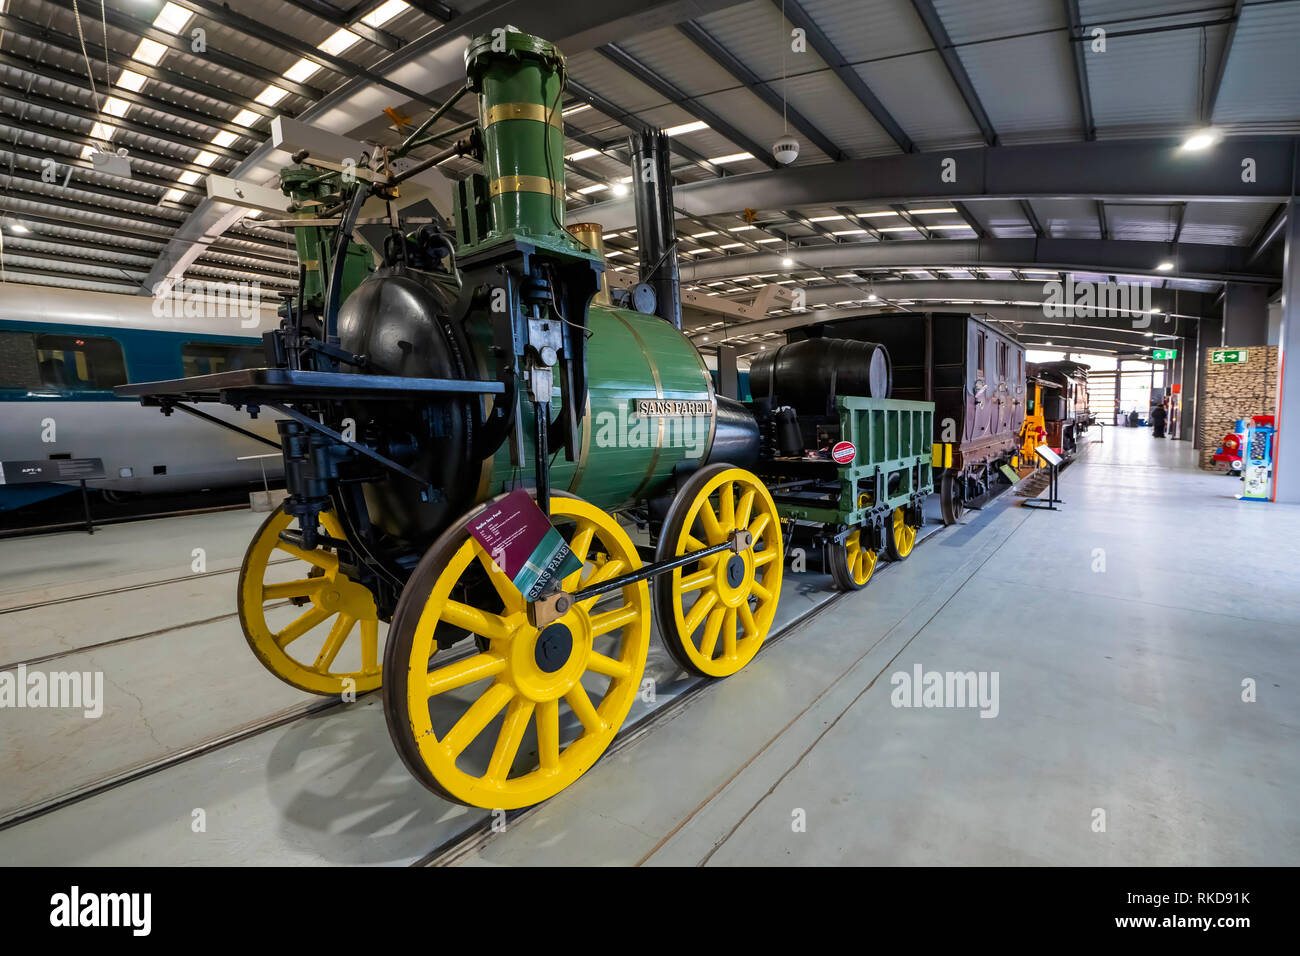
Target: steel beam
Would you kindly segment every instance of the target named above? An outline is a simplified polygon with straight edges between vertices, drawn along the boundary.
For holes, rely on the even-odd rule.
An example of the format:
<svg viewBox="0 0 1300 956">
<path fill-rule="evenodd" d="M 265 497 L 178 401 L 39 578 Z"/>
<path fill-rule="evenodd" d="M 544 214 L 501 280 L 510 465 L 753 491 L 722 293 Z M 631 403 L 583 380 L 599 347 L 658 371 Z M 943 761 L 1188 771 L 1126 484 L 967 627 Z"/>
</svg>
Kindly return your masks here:
<svg viewBox="0 0 1300 956">
<path fill-rule="evenodd" d="M 1092 141 L 1096 140 L 1096 127 L 1092 108 L 1086 63 L 1087 49 L 1083 43 L 1070 42 L 1074 57 L 1076 89 L 1085 141 Z M 1079 36 L 1082 32 L 1082 24 L 1079 9 L 1078 0 L 1064 0 L 1070 37 Z"/>
<path fill-rule="evenodd" d="M 778 94 L 738 58 L 695 22 L 678 23 L 678 30 L 695 44 L 702 52 L 730 74 L 772 109 L 786 116 L 790 124 L 833 160 L 843 160 L 848 156 L 808 119 Z M 750 150 L 757 159 L 769 151 L 757 152 Z"/>
<path fill-rule="evenodd" d="M 829 164 L 806 165 L 681 185 L 675 191 L 678 206 L 699 215 L 711 215 L 751 208 L 774 209 L 853 203 L 944 202 L 985 199 L 1066 198 L 1158 202 L 1205 201 L 1283 203 L 1292 195 L 1291 177 L 1300 137 L 1235 137 L 1203 153 L 1183 153 L 1178 140 L 1126 140 L 951 150 L 858 159 Z M 582 213 L 615 230 L 630 228 L 633 220 L 630 200 L 603 202 Z M 1242 183 L 1239 158 L 1245 154 L 1257 160 L 1257 182 Z M 955 170 L 955 181 L 945 181 L 944 172 Z"/>
<path fill-rule="evenodd" d="M 891 138 L 902 152 L 909 153 L 919 150 L 916 145 L 852 66 L 848 63 L 835 45 L 796 0 L 772 0 L 776 5 L 783 10 L 786 18 L 796 27 L 803 30 L 809 43 L 816 52 Z"/>
<path fill-rule="evenodd" d="M 918 14 L 974 120 L 979 127 L 987 146 L 998 146 L 998 137 L 948 34 L 931 0 L 912 0 L 913 6 Z"/>
<path fill-rule="evenodd" d="M 1141 275 L 1160 279 L 1168 277 L 1155 266 L 1171 254 L 1169 243 L 1132 240 L 998 238 L 994 239 L 952 239 L 846 243 L 803 247 L 796 258 L 805 268 L 838 270 L 857 269 L 999 268 L 1010 269 L 1034 266 L 1065 271 Z M 1178 248 L 1179 269 L 1174 278 L 1277 284 L 1277 275 L 1251 269 L 1246 261 L 1250 251 L 1243 247 L 1182 243 Z M 694 269 L 695 278 L 706 279 L 760 273 L 790 271 L 780 264 L 784 254 L 778 251 L 696 261 Z"/>
<path fill-rule="evenodd" d="M 1233 46 L 1236 31 L 1242 11 L 1244 0 L 1234 0 L 1231 21 L 1228 25 L 1223 47 L 1218 60 L 1213 79 L 1206 88 L 1200 114 L 1202 125 L 1208 127 L 1212 124 L 1213 115 L 1222 84 L 1223 79 Z"/>
</svg>

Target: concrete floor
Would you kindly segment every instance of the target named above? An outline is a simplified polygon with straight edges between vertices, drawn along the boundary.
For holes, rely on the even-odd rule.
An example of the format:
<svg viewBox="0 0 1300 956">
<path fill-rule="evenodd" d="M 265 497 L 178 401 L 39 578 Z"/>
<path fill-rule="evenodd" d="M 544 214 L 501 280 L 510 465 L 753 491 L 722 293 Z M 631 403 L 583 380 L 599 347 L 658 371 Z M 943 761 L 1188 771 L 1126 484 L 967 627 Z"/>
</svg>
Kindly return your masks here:
<svg viewBox="0 0 1300 956">
<path fill-rule="evenodd" d="M 1035 514 L 1007 494 L 765 650 L 743 673 L 707 688 L 602 761 L 574 786 L 457 859 L 468 864 L 929 863 L 1300 863 L 1300 828 L 1295 821 L 1297 699 L 1294 642 L 1300 631 L 1300 508 L 1236 502 L 1237 481 L 1196 472 L 1186 443 L 1157 442 L 1144 430 L 1106 429 L 1106 440 L 1064 473 L 1062 511 Z M 56 654 L 43 668 L 104 670 L 110 706 L 98 722 L 49 711 L 6 711 L 0 724 L 0 817 L 315 701 L 267 675 L 248 652 L 233 616 L 233 572 L 261 516 L 229 514 L 118 526 L 93 537 L 59 535 L 0 546 L 0 666 Z M 372 697 L 275 728 L 1 832 L 0 858 L 15 863 L 405 863 L 419 858 L 484 814 L 438 802 L 407 775 L 391 749 L 378 699 Z M 973 708 L 893 708 L 889 677 L 917 665 L 927 671 L 998 672 L 998 716 L 983 720 Z M 825 600 L 825 578 L 790 576 L 783 591 L 783 620 Z M 651 662 L 665 700 L 689 686 L 663 660 L 656 641 Z M 209 576 L 190 576 L 191 548 L 207 549 Z M 208 832 L 195 835 L 189 823 L 196 807 L 207 815 Z M 1241 702 L 1241 683 L 1256 681 L 1258 702 Z M 95 650 L 87 645 L 137 634 L 138 638 Z M 1093 832 L 1096 810 L 1105 810 L 1105 832 Z"/>
<path fill-rule="evenodd" d="M 1063 474 L 1061 512 L 1033 512 L 1005 499 L 922 549 L 892 577 L 830 607 L 743 672 L 694 699 L 662 727 L 597 767 L 574 786 L 461 860 L 473 864 L 925 864 L 1200 865 L 1300 864 L 1298 736 L 1300 728 L 1300 508 L 1234 501 L 1239 482 L 1195 471 L 1190 444 L 1153 440 L 1147 430 L 1106 429 L 1105 440 Z M 974 709 L 894 708 L 890 677 L 919 665 L 926 670 L 998 672 L 999 715 L 983 720 Z M 1257 701 L 1242 702 L 1243 680 L 1255 681 Z"/>
</svg>

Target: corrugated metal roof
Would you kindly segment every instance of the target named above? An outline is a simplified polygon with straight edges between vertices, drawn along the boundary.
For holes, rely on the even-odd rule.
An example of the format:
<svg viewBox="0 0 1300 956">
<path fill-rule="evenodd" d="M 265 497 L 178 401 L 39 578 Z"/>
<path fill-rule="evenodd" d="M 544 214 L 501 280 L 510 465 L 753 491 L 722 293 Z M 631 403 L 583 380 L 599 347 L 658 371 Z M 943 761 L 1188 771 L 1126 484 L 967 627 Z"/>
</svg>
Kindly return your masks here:
<svg viewBox="0 0 1300 956">
<path fill-rule="evenodd" d="M 1225 71 L 1213 118 L 1214 125 L 1229 129 L 1246 127 L 1263 132 L 1295 132 L 1300 129 L 1300 73 L 1296 61 L 1300 53 L 1300 3 L 1290 2 L 1273 5 L 1247 5 L 1243 9 Z"/>
<path fill-rule="evenodd" d="M 946 147 L 976 146 L 984 144 L 979 129 L 964 103 L 938 52 L 932 51 L 886 59 L 855 66 L 856 71 L 920 148 L 924 150 Z"/>
<path fill-rule="evenodd" d="M 1226 26 L 1203 30 L 1170 31 L 1140 36 L 1109 37 L 1105 53 L 1087 52 L 1087 67 L 1093 110 L 1099 136 L 1149 136 L 1186 130 L 1198 126 L 1204 78 L 1217 62 L 1226 34 Z"/>
<path fill-rule="evenodd" d="M 1063 31 L 961 46 L 958 54 L 1002 143 L 1009 144 L 1078 139 L 1083 135 L 1072 53 Z"/>
</svg>

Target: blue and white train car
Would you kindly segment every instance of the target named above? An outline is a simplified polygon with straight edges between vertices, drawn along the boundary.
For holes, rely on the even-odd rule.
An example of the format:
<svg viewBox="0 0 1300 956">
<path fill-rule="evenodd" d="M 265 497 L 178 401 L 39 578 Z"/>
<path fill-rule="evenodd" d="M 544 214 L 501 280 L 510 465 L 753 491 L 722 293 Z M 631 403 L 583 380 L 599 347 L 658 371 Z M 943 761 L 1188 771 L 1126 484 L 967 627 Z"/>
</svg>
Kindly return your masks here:
<svg viewBox="0 0 1300 956">
<path fill-rule="evenodd" d="M 114 386 L 265 365 L 260 335 L 279 324 L 273 302 L 178 295 L 163 299 L 0 282 L 0 461 L 101 458 L 108 478 L 86 484 L 112 493 L 189 491 L 256 483 L 282 476 L 281 458 L 238 459 L 275 452 L 262 443 L 179 412 L 169 418 L 133 399 L 120 399 L 111 392 Z M 13 508 L 77 488 L 77 485 L 0 486 L 0 511 Z M 273 415 L 254 420 L 221 404 L 203 410 L 273 440 L 278 440 Z"/>
</svg>

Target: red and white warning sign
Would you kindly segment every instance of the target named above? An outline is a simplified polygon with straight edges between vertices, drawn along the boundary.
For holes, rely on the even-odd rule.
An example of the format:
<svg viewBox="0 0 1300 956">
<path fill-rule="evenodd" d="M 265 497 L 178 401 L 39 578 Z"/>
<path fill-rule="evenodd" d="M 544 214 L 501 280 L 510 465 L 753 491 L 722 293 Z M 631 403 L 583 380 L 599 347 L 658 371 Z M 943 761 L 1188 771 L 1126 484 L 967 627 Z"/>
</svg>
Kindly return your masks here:
<svg viewBox="0 0 1300 956">
<path fill-rule="evenodd" d="M 833 460 L 839 464 L 849 464 L 856 458 L 856 446 L 851 442 L 845 441 L 841 441 L 833 446 L 831 453 Z"/>
</svg>

